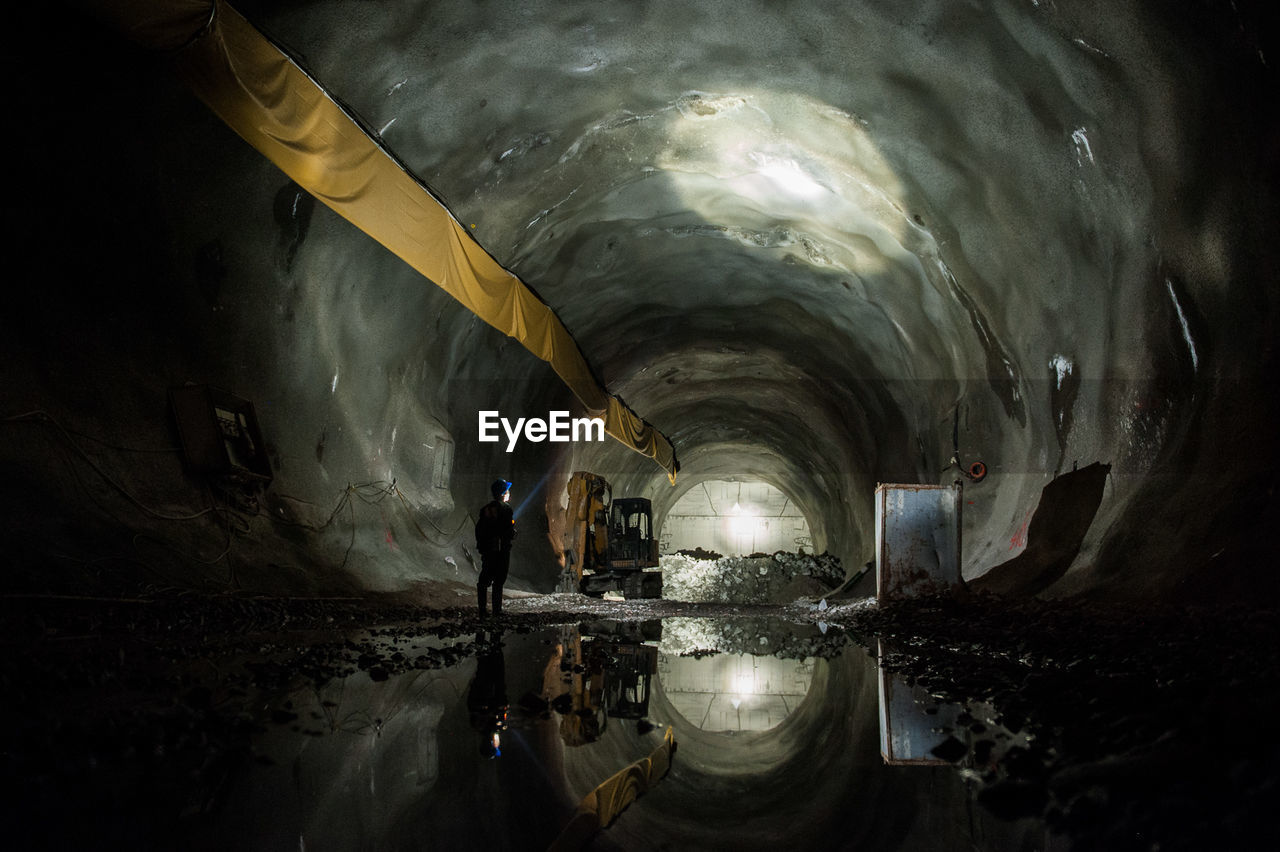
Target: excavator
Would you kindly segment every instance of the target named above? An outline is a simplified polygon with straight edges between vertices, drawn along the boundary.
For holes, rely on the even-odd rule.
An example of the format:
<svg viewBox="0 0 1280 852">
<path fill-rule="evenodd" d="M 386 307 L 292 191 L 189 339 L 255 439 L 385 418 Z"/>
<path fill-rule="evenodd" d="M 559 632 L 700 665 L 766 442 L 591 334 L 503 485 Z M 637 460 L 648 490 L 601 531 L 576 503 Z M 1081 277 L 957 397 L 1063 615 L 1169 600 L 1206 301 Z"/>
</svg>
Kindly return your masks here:
<svg viewBox="0 0 1280 852">
<path fill-rule="evenodd" d="M 544 670 L 543 696 L 560 716 L 560 735 L 566 746 L 575 747 L 598 741 L 607 727 L 609 718 L 639 721 L 648 715 L 653 675 L 657 673 L 658 645 L 635 638 L 612 635 L 584 635 L 579 625 L 561 627 L 559 641 Z"/>
<path fill-rule="evenodd" d="M 596 474 L 578 470 L 567 482 L 568 501 L 564 537 L 565 570 L 561 587 L 565 591 L 578 591 L 589 596 L 600 597 L 609 592 L 621 594 L 625 598 L 660 598 L 662 594 L 662 575 L 659 569 L 658 542 L 653 536 L 651 502 L 644 498 L 613 498 L 608 480 Z"/>
</svg>

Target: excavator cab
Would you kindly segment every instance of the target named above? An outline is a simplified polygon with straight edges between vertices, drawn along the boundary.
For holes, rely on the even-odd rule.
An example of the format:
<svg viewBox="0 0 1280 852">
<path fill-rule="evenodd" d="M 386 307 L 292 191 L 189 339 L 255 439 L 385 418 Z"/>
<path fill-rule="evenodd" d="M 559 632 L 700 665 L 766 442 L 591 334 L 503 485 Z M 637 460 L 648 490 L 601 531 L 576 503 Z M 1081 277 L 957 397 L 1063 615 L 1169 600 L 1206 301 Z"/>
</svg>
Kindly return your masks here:
<svg viewBox="0 0 1280 852">
<path fill-rule="evenodd" d="M 652 677 L 657 671 L 658 648 L 652 645 L 628 643 L 614 643 L 612 647 L 611 665 L 607 668 L 604 690 L 604 699 L 608 715 L 617 718 L 636 720 L 643 719 L 648 715 Z"/>
<path fill-rule="evenodd" d="M 658 566 L 657 544 L 652 535 L 651 502 L 644 498 L 620 498 L 613 501 L 610 508 L 609 560 L 614 569 L 637 569 Z"/>
</svg>

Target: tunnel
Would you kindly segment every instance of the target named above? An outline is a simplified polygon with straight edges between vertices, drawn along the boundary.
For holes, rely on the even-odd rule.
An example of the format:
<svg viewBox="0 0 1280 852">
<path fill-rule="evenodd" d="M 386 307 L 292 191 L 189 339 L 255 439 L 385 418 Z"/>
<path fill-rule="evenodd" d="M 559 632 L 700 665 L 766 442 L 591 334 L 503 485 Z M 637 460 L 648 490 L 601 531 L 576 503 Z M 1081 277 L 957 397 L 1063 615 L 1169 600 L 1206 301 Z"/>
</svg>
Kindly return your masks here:
<svg viewBox="0 0 1280 852">
<path fill-rule="evenodd" d="M 1254 729 L 1277 694 L 1275 636 L 1277 214 L 1276 40 L 1265 3 L 1133 0 L 646 2 L 73 0 L 21 6 L 4 60 L 9 90 L 3 405 L 7 824 L 32 849 L 72 838 L 97 848 L 327 848 L 549 848 L 590 787 L 659 746 L 664 727 L 612 721 L 579 750 L 564 732 L 530 720 L 500 767 L 473 754 L 461 697 L 497 669 L 513 709 L 547 721 L 555 705 L 536 700 L 547 662 L 612 648 L 604 672 L 641 646 L 659 648 L 648 712 L 675 732 L 669 774 L 579 848 L 1191 848 L 1216 833 L 1232 849 L 1275 835 L 1277 749 Z M 1085 712 L 1057 726 L 1050 689 L 975 686 L 971 669 L 1012 678 L 993 661 L 1084 655 L 1060 675 L 1082 686 L 1134 646 L 1187 718 L 1222 724 L 1220 749 L 1199 740 L 1170 766 L 1117 751 L 1097 758 L 1127 780 L 1109 787 L 1078 766 L 1043 795 L 1022 775 L 975 802 L 973 766 L 889 767 L 876 748 L 877 715 L 899 659 L 929 728 L 1005 728 L 1004 749 L 1038 719 L 1078 746 L 1111 724 Z M 566 483 L 576 470 L 607 478 L 614 496 L 651 500 L 654 539 L 744 558 L 784 550 L 837 559 L 843 586 L 808 596 L 802 628 L 773 612 L 584 609 L 562 625 Z M 875 493 L 880 483 L 959 484 L 962 596 L 895 613 L 874 601 Z M 713 652 L 769 659 L 777 717 L 730 732 L 693 718 L 695 659 Z M 480 558 L 472 531 L 495 478 L 510 481 L 515 524 L 504 637 L 472 627 Z M 342 640 L 367 666 L 303 689 L 308 657 L 272 658 L 345 620 L 374 638 Z M 335 133 L 402 181 L 329 189 L 324 169 L 291 166 L 272 151 L 323 157 Z M 404 193 L 450 229 L 450 248 L 426 250 L 436 281 L 395 240 L 426 225 L 396 206 Z M 471 264 L 503 280 L 505 326 L 460 296 L 451 276 Z M 195 665 L 238 637 L 256 661 L 252 683 L 226 686 L 227 661 Z M 609 433 L 562 440 L 511 423 L 606 417 Z M 189 406 L 218 413 L 217 467 L 195 456 Z M 418 612 L 438 619 L 429 670 L 404 662 Z M 79 834 L 49 816 L 82 798 L 106 827 Z M 1155 780 L 1173 772 L 1230 776 L 1212 797 Z M 355 700 L 365 708 L 312 738 L 304 720 Z M 254 115 L 238 125 L 219 98 L 229 90 L 251 109 L 295 122 L 281 130 Z M 140 730 L 206 755 L 179 772 Z M 1111 699 L 1143 718 L 1161 700 L 1117 689 Z M 270 59 L 245 72 L 235 32 Z M 182 648 L 135 671 L 135 662 L 171 640 Z M 986 662 L 946 663 L 969 640 Z M 663 638 L 634 636 L 655 612 Z M 929 630 L 934 656 L 908 640 Z M 705 631 L 669 621 L 708 616 Z M 1140 786 L 1147 810 L 1123 809 Z"/>
</svg>

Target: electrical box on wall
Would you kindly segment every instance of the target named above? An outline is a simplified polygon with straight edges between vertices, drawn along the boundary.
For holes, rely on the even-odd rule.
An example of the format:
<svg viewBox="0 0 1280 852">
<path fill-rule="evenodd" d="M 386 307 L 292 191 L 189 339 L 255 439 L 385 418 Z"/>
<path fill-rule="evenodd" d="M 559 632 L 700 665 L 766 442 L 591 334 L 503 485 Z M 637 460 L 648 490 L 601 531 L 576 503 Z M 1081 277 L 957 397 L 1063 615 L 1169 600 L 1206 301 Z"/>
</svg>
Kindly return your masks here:
<svg viewBox="0 0 1280 852">
<path fill-rule="evenodd" d="M 186 385 L 169 391 L 170 403 L 177 426 L 186 464 L 194 472 L 206 475 L 223 476 L 252 482 L 269 483 L 273 476 L 254 407 L 249 401 L 216 387 L 205 385 Z"/>
<path fill-rule="evenodd" d="M 918 596 L 961 586 L 961 486 L 957 484 L 945 486 L 914 484 L 879 484 L 875 493 L 875 521 L 877 597 L 882 600 Z"/>
</svg>

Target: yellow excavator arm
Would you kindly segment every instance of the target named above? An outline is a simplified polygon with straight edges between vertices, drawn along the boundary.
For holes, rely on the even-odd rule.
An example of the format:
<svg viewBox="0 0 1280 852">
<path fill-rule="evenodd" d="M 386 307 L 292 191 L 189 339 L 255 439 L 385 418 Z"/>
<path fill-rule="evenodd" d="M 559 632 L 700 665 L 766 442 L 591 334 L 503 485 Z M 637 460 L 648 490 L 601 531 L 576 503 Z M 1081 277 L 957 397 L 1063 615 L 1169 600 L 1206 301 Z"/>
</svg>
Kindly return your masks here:
<svg viewBox="0 0 1280 852">
<path fill-rule="evenodd" d="M 568 504 L 565 524 L 564 543 L 566 573 L 570 573 L 575 584 L 581 581 L 584 570 L 592 570 L 607 563 L 608 553 L 607 511 L 611 495 L 610 485 L 603 477 L 583 471 L 573 473 L 567 484 Z"/>
</svg>

